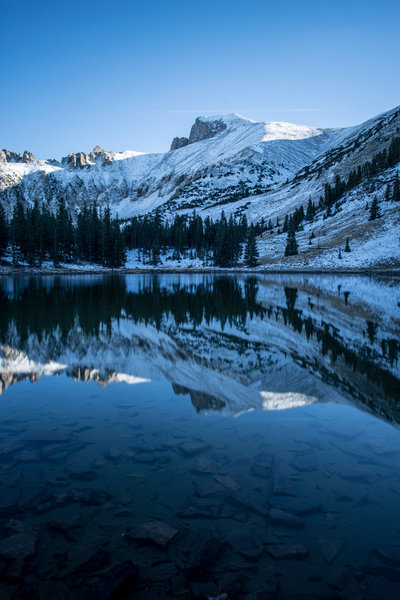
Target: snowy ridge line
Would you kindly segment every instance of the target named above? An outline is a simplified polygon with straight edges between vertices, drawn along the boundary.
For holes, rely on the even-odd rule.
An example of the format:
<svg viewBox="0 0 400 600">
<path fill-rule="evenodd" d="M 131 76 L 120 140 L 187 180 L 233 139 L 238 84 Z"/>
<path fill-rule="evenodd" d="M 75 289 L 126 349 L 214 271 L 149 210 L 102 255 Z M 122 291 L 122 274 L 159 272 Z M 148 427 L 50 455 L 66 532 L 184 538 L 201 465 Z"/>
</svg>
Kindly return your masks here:
<svg viewBox="0 0 400 600">
<path fill-rule="evenodd" d="M 28 205 L 38 200 L 53 209 L 57 206 L 58 198 L 63 197 L 75 218 L 85 203 L 96 202 L 100 208 L 110 204 L 111 212 L 122 219 L 149 214 L 159 207 L 165 218 L 191 214 L 195 208 L 202 217 L 219 218 L 222 210 L 229 216 L 246 215 L 249 222 L 282 220 L 298 206 L 306 206 L 310 198 L 317 204 L 327 182 L 332 183 L 338 175 L 344 181 L 350 172 L 387 148 L 390 141 L 400 131 L 400 108 L 398 107 L 356 126 L 343 129 L 320 129 L 283 122 L 255 122 L 234 114 L 198 118 L 182 146 L 163 154 L 144 154 L 128 151 L 121 153 L 108 152 L 97 146 L 90 154 L 80 153 L 68 157 L 61 163 L 52 160 L 38 161 L 28 153 L 25 162 L 6 162 L 0 157 L 0 198 L 10 217 L 17 198 L 22 197 Z M 305 225 L 298 237 L 301 252 L 298 257 L 283 258 L 286 236 L 267 232 L 258 243 L 262 270 L 332 270 L 383 269 L 392 272 L 400 267 L 400 246 L 398 242 L 400 221 L 398 206 L 384 200 L 385 187 L 392 183 L 400 163 L 343 194 L 339 211 L 324 221 L 321 213 L 314 223 Z M 381 205 L 382 219 L 369 224 L 365 206 L 375 194 Z M 163 269 L 206 268 L 202 264 L 174 263 L 168 262 Z M 337 257 L 349 236 L 352 253 Z M 133 269 L 150 269 L 132 258 L 126 267 Z M 319 234 L 313 247 L 308 247 L 308 238 L 312 232 Z"/>
</svg>

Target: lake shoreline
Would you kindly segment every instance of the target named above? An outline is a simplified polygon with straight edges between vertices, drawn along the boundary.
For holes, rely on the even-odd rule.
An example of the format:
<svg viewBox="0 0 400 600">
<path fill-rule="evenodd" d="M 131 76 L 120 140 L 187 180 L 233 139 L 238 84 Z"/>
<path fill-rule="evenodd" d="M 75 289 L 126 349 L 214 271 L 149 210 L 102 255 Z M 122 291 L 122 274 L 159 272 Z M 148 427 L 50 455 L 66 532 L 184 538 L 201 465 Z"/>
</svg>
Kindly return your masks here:
<svg viewBox="0 0 400 600">
<path fill-rule="evenodd" d="M 363 275 L 374 276 L 378 275 L 389 276 L 400 276 L 400 268 L 380 268 L 369 269 L 365 268 L 345 269 L 283 269 L 217 268 L 213 267 L 207 268 L 195 268 L 191 269 L 185 268 L 145 268 L 141 269 L 137 268 L 121 268 L 117 269 L 103 268 L 83 269 L 65 268 L 29 268 L 22 266 L 20 267 L 0 267 L 0 276 L 13 275 L 91 275 L 97 275 L 101 274 L 105 275 L 152 274 L 233 274 L 242 275 L 248 274 L 261 275 L 265 274 L 272 275 L 276 274 L 295 275 Z"/>
</svg>

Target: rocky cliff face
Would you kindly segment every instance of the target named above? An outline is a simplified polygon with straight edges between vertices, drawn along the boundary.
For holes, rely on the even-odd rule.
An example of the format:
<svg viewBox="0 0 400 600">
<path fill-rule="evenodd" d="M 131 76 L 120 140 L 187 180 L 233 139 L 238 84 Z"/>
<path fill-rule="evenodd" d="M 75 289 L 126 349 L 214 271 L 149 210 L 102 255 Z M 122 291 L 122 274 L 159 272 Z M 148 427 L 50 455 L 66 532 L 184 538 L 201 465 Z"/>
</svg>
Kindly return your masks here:
<svg viewBox="0 0 400 600">
<path fill-rule="evenodd" d="M 74 169 L 81 169 L 92 166 L 98 161 L 103 165 L 110 164 L 113 162 L 112 157 L 112 153 L 105 151 L 101 146 L 97 145 L 93 150 L 93 151 L 88 154 L 84 152 L 72 153 L 62 158 L 61 163 L 63 166 Z"/>
<path fill-rule="evenodd" d="M 189 138 L 183 137 L 175 137 L 172 142 L 170 150 L 173 151 L 193 143 L 207 139 L 209 139 L 226 130 L 227 126 L 220 117 L 214 120 L 204 119 L 198 116 L 191 128 Z"/>
<path fill-rule="evenodd" d="M 190 140 L 186 137 L 175 137 L 172 142 L 170 150 L 173 151 L 188 145 Z"/>
<path fill-rule="evenodd" d="M 222 119 L 208 120 L 203 120 L 202 118 L 198 117 L 192 127 L 190 132 L 189 139 L 189 143 L 194 143 L 203 140 L 211 138 L 224 131 L 227 129 L 227 125 Z"/>
<path fill-rule="evenodd" d="M 10 151 L 6 149 L 2 149 L 0 152 L 0 163 L 36 163 L 36 158 L 32 153 L 27 150 L 24 151 L 23 155 Z"/>
</svg>

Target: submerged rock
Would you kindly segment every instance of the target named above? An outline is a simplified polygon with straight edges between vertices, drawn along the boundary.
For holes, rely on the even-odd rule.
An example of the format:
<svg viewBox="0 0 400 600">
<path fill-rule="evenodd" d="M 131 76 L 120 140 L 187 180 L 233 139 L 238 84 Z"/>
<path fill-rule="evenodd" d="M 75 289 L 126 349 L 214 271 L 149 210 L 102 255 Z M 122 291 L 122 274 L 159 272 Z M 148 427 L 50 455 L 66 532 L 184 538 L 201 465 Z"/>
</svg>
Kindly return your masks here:
<svg viewBox="0 0 400 600">
<path fill-rule="evenodd" d="M 37 511 L 40 506 L 50 501 L 54 494 L 54 490 L 49 487 L 48 485 L 44 485 L 36 491 L 30 496 L 21 499 L 20 504 L 21 508 L 28 510 L 33 510 Z"/>
<path fill-rule="evenodd" d="M 95 480 L 97 476 L 95 472 L 90 470 L 86 471 L 77 471 L 71 472 L 69 473 L 69 477 L 74 480 L 88 482 L 86 481 L 91 481 Z"/>
<path fill-rule="evenodd" d="M 24 559 L 35 554 L 37 539 L 37 534 L 30 530 L 26 530 L 1 540 L 0 541 L 0 557 L 1 557 L 7 560 L 15 560 Z"/>
<path fill-rule="evenodd" d="M 113 460 L 117 460 L 121 456 L 122 452 L 118 448 L 112 447 L 110 447 L 106 455 L 106 458 Z"/>
<path fill-rule="evenodd" d="M 327 539 L 320 539 L 319 544 L 326 563 L 331 564 L 337 557 L 340 553 L 343 548 L 345 543 L 342 539 L 329 538 Z"/>
<path fill-rule="evenodd" d="M 221 540 L 216 537 L 213 533 L 207 530 L 200 530 L 188 545 L 188 549 L 180 553 L 178 561 L 178 566 L 183 569 L 189 578 L 198 581 L 203 581 L 208 580 L 210 572 L 215 565 L 218 556 L 223 546 Z"/>
<path fill-rule="evenodd" d="M 204 442 L 196 441 L 191 442 L 187 442 L 180 445 L 179 449 L 181 453 L 188 457 L 191 457 L 210 449 L 212 447 L 210 445 Z"/>
<path fill-rule="evenodd" d="M 212 474 L 216 473 L 217 469 L 215 463 L 214 463 L 203 458 L 199 458 L 194 464 L 192 470 L 194 473 L 199 474 Z"/>
<path fill-rule="evenodd" d="M 154 521 L 142 523 L 126 533 L 127 538 L 149 540 L 159 545 L 164 546 L 178 533 L 178 530 L 161 521 Z"/>
<path fill-rule="evenodd" d="M 83 519 L 79 516 L 69 518 L 52 520 L 47 523 L 48 528 L 53 531 L 59 532 L 65 535 L 68 541 L 75 541 L 74 530 L 83 528 L 84 524 Z"/>
<path fill-rule="evenodd" d="M 269 502 L 272 507 L 287 512 L 292 513 L 298 516 L 302 516 L 310 514 L 317 513 L 322 511 L 322 504 L 317 500 L 306 499 L 288 496 L 278 496 L 276 497 L 272 497 Z"/>
<path fill-rule="evenodd" d="M 210 498 L 204 498 L 200 499 L 196 499 L 190 500 L 186 506 L 177 513 L 178 517 L 186 519 L 197 518 L 217 518 L 221 517 L 221 510 L 222 504 L 220 499 Z"/>
<path fill-rule="evenodd" d="M 241 488 L 237 482 L 232 478 L 228 476 L 216 475 L 214 475 L 214 479 L 223 486 L 227 489 L 231 491 L 239 491 Z"/>
<path fill-rule="evenodd" d="M 76 574 L 89 574 L 94 573 L 102 569 L 109 564 L 110 560 L 110 556 L 108 552 L 102 548 L 98 548 L 89 552 L 87 557 L 81 562 L 74 572 Z"/>
<path fill-rule="evenodd" d="M 263 548 L 263 544 L 260 538 L 256 534 L 249 532 L 238 531 L 232 530 L 224 535 L 226 541 L 233 551 L 251 560 L 256 560 L 262 554 Z"/>
<path fill-rule="evenodd" d="M 275 545 L 268 545 L 266 549 L 268 553 L 276 559 L 295 559 L 297 560 L 306 558 L 308 551 L 303 545 L 299 544 L 277 544 Z"/>
<path fill-rule="evenodd" d="M 296 496 L 296 491 L 294 485 L 290 479 L 286 477 L 278 476 L 274 478 L 273 490 L 273 494 L 277 496 Z"/>
<path fill-rule="evenodd" d="M 262 478 L 267 478 L 271 476 L 273 465 L 273 455 L 271 454 L 260 460 L 258 460 L 253 463 L 251 467 L 251 471 L 254 476 Z"/>
<path fill-rule="evenodd" d="M 246 509 L 246 511 L 254 512 L 263 516 L 268 516 L 269 512 L 266 506 L 262 505 L 264 504 L 253 500 L 246 494 L 238 492 L 234 492 L 227 497 L 227 500 L 232 504 L 234 504 L 242 508 Z"/>
<path fill-rule="evenodd" d="M 116 600 L 128 592 L 130 587 L 135 581 L 139 574 L 138 568 L 129 559 L 114 566 L 102 576 L 97 585 L 93 586 L 88 595 L 88 600 Z"/>
<path fill-rule="evenodd" d="M 318 470 L 318 465 L 316 459 L 310 451 L 305 451 L 296 454 L 294 458 L 290 464 L 296 471 L 301 472 L 310 472 Z"/>
<path fill-rule="evenodd" d="M 225 494 L 226 490 L 216 481 L 208 479 L 202 480 L 201 480 L 196 483 L 196 495 L 202 498 L 211 496 L 215 497 L 216 496 L 221 496 Z"/>
<path fill-rule="evenodd" d="M 269 517 L 272 523 L 283 526 L 293 528 L 301 528 L 305 526 L 304 521 L 298 517 L 294 515 L 275 508 L 272 508 L 269 513 Z"/>
</svg>

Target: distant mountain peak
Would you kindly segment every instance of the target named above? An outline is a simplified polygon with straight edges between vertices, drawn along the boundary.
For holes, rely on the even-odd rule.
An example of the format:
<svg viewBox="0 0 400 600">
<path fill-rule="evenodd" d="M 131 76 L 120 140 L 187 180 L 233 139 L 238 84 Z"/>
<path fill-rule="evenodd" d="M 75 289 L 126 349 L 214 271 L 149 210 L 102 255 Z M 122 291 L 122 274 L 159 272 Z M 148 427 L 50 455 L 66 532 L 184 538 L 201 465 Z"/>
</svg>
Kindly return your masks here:
<svg viewBox="0 0 400 600">
<path fill-rule="evenodd" d="M 171 146 L 171 151 L 175 150 L 196 142 L 211 138 L 226 130 L 228 125 L 224 121 L 222 116 L 212 117 L 200 117 L 202 116 L 196 118 L 195 123 L 192 125 L 189 137 L 177 137 L 173 139 Z"/>
</svg>

